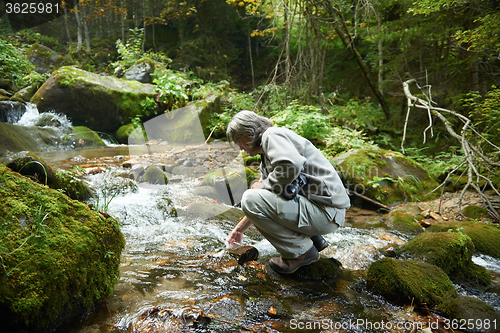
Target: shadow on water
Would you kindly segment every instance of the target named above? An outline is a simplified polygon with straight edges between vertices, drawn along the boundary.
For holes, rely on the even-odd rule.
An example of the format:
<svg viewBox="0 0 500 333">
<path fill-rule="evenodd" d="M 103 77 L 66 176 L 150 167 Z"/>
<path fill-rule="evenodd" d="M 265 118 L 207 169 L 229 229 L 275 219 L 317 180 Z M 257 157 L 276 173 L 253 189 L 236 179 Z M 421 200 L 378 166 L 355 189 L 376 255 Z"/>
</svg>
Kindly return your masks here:
<svg viewBox="0 0 500 333">
<path fill-rule="evenodd" d="M 221 220 L 207 220 L 182 213 L 194 202 L 209 202 L 213 199 L 195 194 L 203 175 L 169 174 L 172 180 L 166 187 L 154 188 L 141 187 L 120 192 L 109 204 L 108 211 L 120 221 L 127 243 L 122 255 L 120 280 L 112 296 L 96 305 L 94 310 L 81 323 L 64 326 L 56 333 L 133 332 L 384 332 L 420 332 L 428 317 L 415 314 L 412 307 L 391 304 L 367 291 L 365 275 L 368 265 L 382 256 L 378 249 L 386 245 L 406 241 L 385 227 L 382 214 L 354 207 L 349 210 L 346 227 L 326 236 L 331 245 L 321 253 L 324 258 L 337 258 L 344 265 L 341 274 L 337 278 L 314 281 L 300 281 L 276 274 L 266 265 L 269 259 L 277 254 L 272 246 L 255 232 L 245 237 L 245 245 L 252 245 L 260 251 L 259 260 L 241 266 L 225 252 L 225 238 L 237 221 Z M 204 159 L 203 154 L 213 154 L 221 160 L 233 160 L 235 153 L 226 143 L 215 143 L 211 149 L 220 149 L 215 153 L 205 146 L 182 148 L 153 145 L 150 156 L 129 156 L 128 147 L 122 146 L 85 150 L 42 153 L 42 158 L 57 167 L 70 168 L 75 165 L 91 166 L 100 165 L 104 171 L 97 174 L 87 174 L 84 179 L 95 189 L 101 189 L 104 181 L 110 186 L 124 177 L 123 162 L 138 159 L 156 160 L 166 163 L 180 157 L 193 157 L 199 165 L 206 165 L 216 158 Z M 165 209 L 165 202 L 171 202 L 173 210 Z M 397 324 L 407 325 L 400 329 L 392 329 Z"/>
</svg>

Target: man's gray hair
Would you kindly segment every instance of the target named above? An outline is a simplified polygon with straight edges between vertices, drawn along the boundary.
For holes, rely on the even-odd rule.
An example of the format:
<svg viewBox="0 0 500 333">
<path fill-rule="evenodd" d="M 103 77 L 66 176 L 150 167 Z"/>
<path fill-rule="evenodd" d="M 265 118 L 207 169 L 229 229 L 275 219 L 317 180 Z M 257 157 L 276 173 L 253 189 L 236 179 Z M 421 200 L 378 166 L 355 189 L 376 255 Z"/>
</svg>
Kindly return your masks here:
<svg viewBox="0 0 500 333">
<path fill-rule="evenodd" d="M 262 134 L 270 127 L 272 127 L 272 122 L 268 118 L 258 115 L 252 111 L 244 110 L 236 114 L 232 119 L 228 125 L 226 133 L 229 142 L 234 142 L 236 138 L 248 138 L 247 144 L 253 149 L 260 147 L 261 145 Z"/>
</svg>

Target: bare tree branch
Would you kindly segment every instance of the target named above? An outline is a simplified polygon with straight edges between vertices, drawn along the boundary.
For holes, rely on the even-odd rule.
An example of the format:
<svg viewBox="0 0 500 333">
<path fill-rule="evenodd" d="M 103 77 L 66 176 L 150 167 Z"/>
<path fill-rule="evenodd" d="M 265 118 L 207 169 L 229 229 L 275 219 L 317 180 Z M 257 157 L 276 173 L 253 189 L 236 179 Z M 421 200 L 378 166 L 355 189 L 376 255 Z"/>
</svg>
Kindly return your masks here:
<svg viewBox="0 0 500 333">
<path fill-rule="evenodd" d="M 456 112 L 446 109 L 433 106 L 430 96 L 430 85 L 429 87 L 429 95 L 424 94 L 427 98 L 427 100 L 414 96 L 410 90 L 410 84 L 414 83 L 421 90 L 414 78 L 403 82 L 404 93 L 408 100 L 408 108 L 406 118 L 404 125 L 403 138 L 401 148 L 404 153 L 404 144 L 410 111 L 412 107 L 419 109 L 426 109 L 429 116 L 429 125 L 424 131 L 424 139 L 425 137 L 425 132 L 432 128 L 432 116 L 439 118 L 444 124 L 448 133 L 460 143 L 464 157 L 463 162 L 457 167 L 449 172 L 443 183 L 432 192 L 442 187 L 441 197 L 445 186 L 452 174 L 459 170 L 463 165 L 466 168 L 467 182 L 461 192 L 458 204 L 459 212 L 463 215 L 461 210 L 463 196 L 469 188 L 473 188 L 481 197 L 486 205 L 488 211 L 493 217 L 500 220 L 500 215 L 493 206 L 489 198 L 485 195 L 484 191 L 480 186 L 480 181 L 484 181 L 500 197 L 500 193 L 491 180 L 488 175 L 491 174 L 496 174 L 493 169 L 500 167 L 500 162 L 495 162 L 484 154 L 481 147 L 471 142 L 469 138 L 476 138 L 480 141 L 485 142 L 495 150 L 500 151 L 500 149 L 487 140 L 471 127 L 471 120 L 467 117 Z M 460 134 L 455 131 L 450 121 L 444 114 L 457 118 L 463 123 Z M 486 176 L 480 167 L 483 167 L 489 173 Z M 438 209 L 441 210 L 441 201 Z"/>
</svg>

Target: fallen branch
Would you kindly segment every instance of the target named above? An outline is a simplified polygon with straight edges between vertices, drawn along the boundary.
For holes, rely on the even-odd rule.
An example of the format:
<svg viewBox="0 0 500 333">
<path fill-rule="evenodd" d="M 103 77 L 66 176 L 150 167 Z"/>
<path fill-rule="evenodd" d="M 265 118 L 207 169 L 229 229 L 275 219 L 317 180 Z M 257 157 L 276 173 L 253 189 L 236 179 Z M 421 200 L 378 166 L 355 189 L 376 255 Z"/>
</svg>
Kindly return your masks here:
<svg viewBox="0 0 500 333">
<path fill-rule="evenodd" d="M 427 100 L 414 96 L 410 91 L 410 84 L 415 83 L 419 89 L 423 89 L 417 85 L 415 78 L 407 81 L 403 82 L 403 89 L 408 101 L 408 108 L 404 126 L 403 137 L 401 147 L 404 154 L 404 144 L 410 111 L 412 107 L 428 110 L 429 118 L 429 126 L 424 130 L 432 129 L 432 116 L 439 118 L 444 124 L 447 131 L 452 137 L 459 141 L 464 155 L 464 159 L 460 166 L 449 172 L 443 183 L 431 193 L 443 186 L 441 198 L 444 190 L 444 186 L 454 172 L 456 172 L 460 167 L 465 166 L 467 177 L 467 183 L 462 190 L 458 204 L 459 213 L 463 215 L 461 207 L 464 194 L 469 188 L 473 188 L 481 197 L 485 203 L 490 214 L 499 221 L 500 215 L 493 206 L 491 201 L 484 193 L 479 184 L 481 180 L 486 182 L 496 194 L 500 196 L 500 193 L 489 177 L 484 175 L 479 166 L 484 167 L 489 174 L 496 174 L 493 169 L 500 167 L 500 162 L 495 162 L 483 154 L 481 147 L 471 142 L 468 138 L 471 137 L 477 138 L 488 144 L 495 149 L 500 151 L 500 148 L 491 143 L 471 127 L 471 120 L 467 117 L 456 112 L 446 109 L 434 106 L 432 100 L 427 96 Z M 455 131 L 451 123 L 442 113 L 445 113 L 459 119 L 463 124 L 460 135 Z M 441 205 L 441 200 L 438 210 L 440 213 Z"/>
<path fill-rule="evenodd" d="M 383 204 L 368 197 L 354 191 L 352 191 L 346 188 L 348 195 L 354 195 L 363 199 L 364 200 L 376 205 L 383 209 L 384 209 L 388 211 L 392 210 L 387 206 Z"/>
</svg>

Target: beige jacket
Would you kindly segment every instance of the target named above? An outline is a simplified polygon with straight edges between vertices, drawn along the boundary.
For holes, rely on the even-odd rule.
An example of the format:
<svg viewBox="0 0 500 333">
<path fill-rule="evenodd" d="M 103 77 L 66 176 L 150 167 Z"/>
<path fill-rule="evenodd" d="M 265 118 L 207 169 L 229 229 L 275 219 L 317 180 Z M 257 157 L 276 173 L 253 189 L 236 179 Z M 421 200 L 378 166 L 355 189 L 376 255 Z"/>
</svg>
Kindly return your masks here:
<svg viewBox="0 0 500 333">
<path fill-rule="evenodd" d="M 270 127 L 264 133 L 262 137 L 262 147 L 263 151 L 261 164 L 262 182 L 262 188 L 275 192 L 280 193 L 285 186 L 291 183 L 301 172 L 306 176 L 308 183 L 300 193 L 310 200 L 323 205 L 338 208 L 350 208 L 350 201 L 345 188 L 338 174 L 333 166 L 319 150 L 308 140 L 285 128 L 277 127 Z"/>
</svg>

